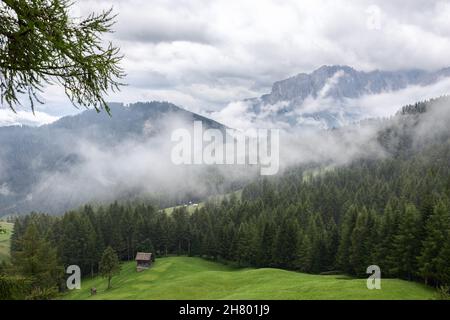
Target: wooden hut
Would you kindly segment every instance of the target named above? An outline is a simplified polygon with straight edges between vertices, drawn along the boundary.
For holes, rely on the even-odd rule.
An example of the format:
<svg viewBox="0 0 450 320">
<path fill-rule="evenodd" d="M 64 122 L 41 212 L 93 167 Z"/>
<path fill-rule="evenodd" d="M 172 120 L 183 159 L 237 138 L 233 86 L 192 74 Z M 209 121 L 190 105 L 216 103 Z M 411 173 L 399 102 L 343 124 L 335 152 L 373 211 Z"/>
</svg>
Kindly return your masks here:
<svg viewBox="0 0 450 320">
<path fill-rule="evenodd" d="M 137 272 L 139 272 L 149 268 L 154 260 L 152 253 L 138 252 L 135 259 L 137 264 L 136 267 Z"/>
</svg>

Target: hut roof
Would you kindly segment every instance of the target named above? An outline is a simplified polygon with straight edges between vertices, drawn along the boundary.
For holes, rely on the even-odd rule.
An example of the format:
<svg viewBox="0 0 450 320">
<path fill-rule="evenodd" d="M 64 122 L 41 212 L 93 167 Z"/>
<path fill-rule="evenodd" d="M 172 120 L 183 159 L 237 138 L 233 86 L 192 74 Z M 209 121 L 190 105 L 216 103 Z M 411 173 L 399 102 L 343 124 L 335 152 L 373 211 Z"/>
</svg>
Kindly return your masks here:
<svg viewBox="0 0 450 320">
<path fill-rule="evenodd" d="M 151 255 L 152 255 L 151 253 L 139 252 L 138 252 L 135 259 L 137 261 L 150 261 L 151 259 Z"/>
</svg>

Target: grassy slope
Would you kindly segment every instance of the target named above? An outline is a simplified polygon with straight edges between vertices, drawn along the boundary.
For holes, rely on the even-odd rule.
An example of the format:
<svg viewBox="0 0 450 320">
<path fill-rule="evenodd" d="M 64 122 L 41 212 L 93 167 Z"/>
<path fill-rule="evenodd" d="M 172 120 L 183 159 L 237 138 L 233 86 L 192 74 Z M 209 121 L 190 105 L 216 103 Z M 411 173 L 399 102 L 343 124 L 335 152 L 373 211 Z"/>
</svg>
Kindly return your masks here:
<svg viewBox="0 0 450 320">
<path fill-rule="evenodd" d="M 13 224 L 0 221 L 0 225 L 5 229 L 7 230 L 7 234 L 0 233 L 0 262 L 4 261 L 5 260 L 9 260 L 9 256 L 10 252 L 9 251 L 10 245 L 10 241 L 11 233 L 13 228 Z"/>
<path fill-rule="evenodd" d="M 186 206 L 188 212 L 190 213 L 194 213 L 196 208 L 200 209 L 204 206 L 206 202 L 199 202 L 197 206 L 189 205 Z M 222 201 L 225 197 L 230 197 L 231 193 L 230 194 L 214 196 L 209 197 L 208 200 L 213 201 L 218 201 L 218 202 Z M 167 214 L 171 214 L 175 208 L 181 208 L 185 206 L 183 205 L 178 205 L 180 206 L 170 207 L 163 209 Z M 233 192 L 237 197 L 237 199 L 240 199 L 242 194 L 242 189 L 241 189 L 234 192 Z"/>
<path fill-rule="evenodd" d="M 200 209 L 204 206 L 204 202 L 200 202 L 199 204 L 198 202 L 198 206 L 188 205 L 186 206 L 188 213 L 194 213 L 196 208 Z M 180 205 L 180 206 L 171 207 L 163 209 L 166 213 L 170 215 L 175 210 L 173 209 L 178 209 L 184 207 L 184 205 Z"/>
<path fill-rule="evenodd" d="M 435 297 L 434 291 L 420 284 L 394 279 L 383 279 L 381 290 L 367 290 L 365 279 L 353 279 L 340 276 L 327 276 L 311 275 L 275 269 L 234 269 L 230 267 L 198 258 L 180 257 L 159 258 L 151 269 L 139 273 L 135 272 L 135 262 L 130 262 L 123 264 L 121 273 L 112 280 L 113 288 L 106 292 L 106 280 L 101 278 L 87 279 L 82 282 L 82 289 L 73 291 L 62 297 L 66 299 L 431 299 Z M 96 296 L 90 297 L 89 291 L 91 287 L 96 287 L 98 292 Z"/>
</svg>

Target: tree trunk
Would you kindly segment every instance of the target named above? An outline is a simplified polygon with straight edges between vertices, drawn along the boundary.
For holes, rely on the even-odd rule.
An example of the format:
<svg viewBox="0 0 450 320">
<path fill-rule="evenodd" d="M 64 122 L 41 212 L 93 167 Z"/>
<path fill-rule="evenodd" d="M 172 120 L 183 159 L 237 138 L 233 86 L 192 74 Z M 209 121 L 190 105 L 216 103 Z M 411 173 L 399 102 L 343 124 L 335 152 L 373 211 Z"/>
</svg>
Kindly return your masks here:
<svg viewBox="0 0 450 320">
<path fill-rule="evenodd" d="M 108 277 L 108 285 L 107 289 L 110 289 L 111 287 L 111 278 L 113 277 L 109 276 Z"/>
</svg>

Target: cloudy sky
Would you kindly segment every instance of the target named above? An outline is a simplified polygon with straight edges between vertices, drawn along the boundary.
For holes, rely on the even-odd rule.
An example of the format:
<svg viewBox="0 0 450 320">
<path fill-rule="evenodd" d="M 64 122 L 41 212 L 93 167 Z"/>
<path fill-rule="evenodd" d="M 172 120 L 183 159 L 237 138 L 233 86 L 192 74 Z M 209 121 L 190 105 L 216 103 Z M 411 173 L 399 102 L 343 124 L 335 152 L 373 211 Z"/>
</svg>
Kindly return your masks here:
<svg viewBox="0 0 450 320">
<path fill-rule="evenodd" d="M 270 91 L 271 83 L 302 72 L 310 72 L 322 65 L 342 64 L 362 70 L 384 69 L 391 70 L 418 68 L 431 70 L 450 66 L 450 3 L 446 1 L 414 0 L 402 1 L 292 0 L 124 0 L 78 0 L 72 11 L 73 16 L 85 16 L 91 12 L 113 7 L 118 16 L 115 31 L 109 38 L 119 47 L 125 56 L 123 66 L 128 75 L 126 81 L 129 85 L 119 93 L 111 95 L 107 100 L 127 102 L 158 100 L 170 101 L 194 112 L 217 111 L 231 102 L 260 95 Z M 26 113 L 11 115 L 9 110 L 0 110 L 0 121 L 19 121 L 43 123 L 49 122 L 62 115 L 77 112 L 68 102 L 63 93 L 56 87 L 48 87 L 44 95 L 46 104 L 38 107 L 38 118 L 32 118 Z"/>
</svg>

